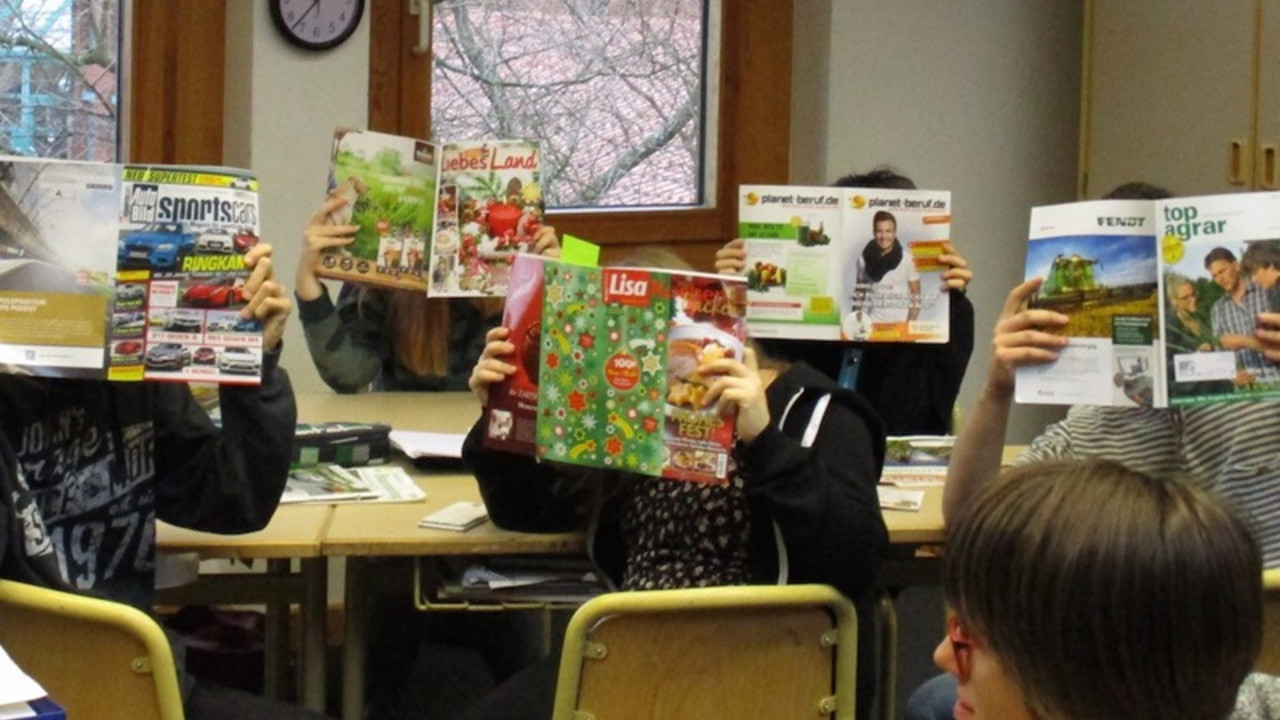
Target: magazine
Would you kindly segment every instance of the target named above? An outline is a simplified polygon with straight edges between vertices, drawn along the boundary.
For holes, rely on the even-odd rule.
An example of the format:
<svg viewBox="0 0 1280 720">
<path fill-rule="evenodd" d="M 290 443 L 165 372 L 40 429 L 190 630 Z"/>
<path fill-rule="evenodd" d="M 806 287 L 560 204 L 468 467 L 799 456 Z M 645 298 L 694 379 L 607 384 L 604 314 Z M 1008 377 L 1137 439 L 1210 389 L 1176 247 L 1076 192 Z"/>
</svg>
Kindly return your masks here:
<svg viewBox="0 0 1280 720">
<path fill-rule="evenodd" d="M 280 502 L 284 504 L 318 502 L 416 502 L 425 498 L 426 494 L 403 469 L 393 466 L 344 467 L 334 463 L 323 463 L 316 465 L 291 469 Z"/>
<path fill-rule="evenodd" d="M 347 204 L 330 214 L 335 224 L 352 224 L 360 227 L 351 244 L 325 252 L 319 274 L 344 281 L 425 292 L 431 297 L 476 297 L 505 295 L 512 260 L 517 253 L 530 250 L 532 238 L 544 220 L 537 143 L 518 140 L 490 140 L 436 145 L 427 141 L 363 130 L 337 129 L 334 136 L 328 195 L 347 199 Z"/>
<path fill-rule="evenodd" d="M 1029 306 L 1054 310 L 1071 317 L 1063 332 L 1069 342 L 1053 364 L 1018 369 L 1015 400 L 1028 403 L 1164 407 L 1207 402 L 1280 397 L 1280 369 L 1265 360 L 1252 339 L 1257 313 L 1276 308 L 1278 290 L 1264 272 L 1256 282 L 1241 265 L 1246 253 L 1275 248 L 1280 234 L 1280 193 L 1245 193 L 1151 201 L 1105 200 L 1033 208 L 1026 275 L 1045 279 Z"/>
<path fill-rule="evenodd" d="M 246 171 L 223 168 L 119 165 L 7 157 L 0 159 L 0 301 L 0 365 L 10 371 L 46 376 L 130 381 L 155 380 L 258 384 L 262 368 L 262 331 L 259 322 L 240 318 L 247 299 L 242 288 L 251 273 L 243 256 L 259 242 L 257 180 Z"/>
<path fill-rule="evenodd" d="M 942 274 L 947 268 L 937 260 L 950 236 L 951 204 L 950 192 L 826 187 L 743 185 L 739 193 L 739 236 L 746 241 L 747 318 L 752 336 L 837 341 L 947 343 L 949 336 L 949 293 L 944 290 Z"/>
<path fill-rule="evenodd" d="M 691 481 L 718 483 L 727 481 L 729 456 L 734 440 L 734 419 L 702 405 L 702 398 L 713 379 L 699 374 L 698 367 L 719 357 L 743 358 L 745 336 L 743 279 L 717 275 L 637 268 L 578 266 L 521 254 L 515 261 L 503 322 L 512 332 L 517 372 L 491 389 L 486 414 L 485 445 L 557 461 Z"/>
<path fill-rule="evenodd" d="M 908 487 L 936 486 L 945 484 L 947 468 L 955 440 L 955 436 L 891 436 L 886 438 L 886 453 L 880 483 Z"/>
</svg>

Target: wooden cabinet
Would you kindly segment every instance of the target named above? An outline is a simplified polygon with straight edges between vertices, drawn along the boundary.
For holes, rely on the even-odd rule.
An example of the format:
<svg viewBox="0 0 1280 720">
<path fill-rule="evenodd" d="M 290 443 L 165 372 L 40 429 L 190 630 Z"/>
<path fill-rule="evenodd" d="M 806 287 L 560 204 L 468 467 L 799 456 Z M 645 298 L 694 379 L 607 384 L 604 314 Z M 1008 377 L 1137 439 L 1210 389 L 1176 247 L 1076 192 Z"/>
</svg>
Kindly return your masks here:
<svg viewBox="0 0 1280 720">
<path fill-rule="evenodd" d="M 1277 150 L 1280 146 L 1280 0 L 1209 2 L 1201 0 L 1086 0 L 1079 193 L 1084 197 L 1099 197 L 1123 181 L 1142 180 L 1167 187 L 1180 196 L 1277 188 Z"/>
</svg>

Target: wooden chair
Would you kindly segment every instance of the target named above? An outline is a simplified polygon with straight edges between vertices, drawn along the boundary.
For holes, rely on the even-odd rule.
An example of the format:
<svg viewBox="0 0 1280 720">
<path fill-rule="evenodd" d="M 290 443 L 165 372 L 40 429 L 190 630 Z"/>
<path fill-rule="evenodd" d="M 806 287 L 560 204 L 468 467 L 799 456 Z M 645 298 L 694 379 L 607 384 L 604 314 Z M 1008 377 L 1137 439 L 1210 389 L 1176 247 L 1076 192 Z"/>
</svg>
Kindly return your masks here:
<svg viewBox="0 0 1280 720">
<path fill-rule="evenodd" d="M 158 624 L 145 613 L 126 605 L 0 579 L 0 644 L 23 670 L 34 679 L 65 709 L 68 717 L 91 720 L 182 720 L 184 715 L 171 647 Z"/>
<path fill-rule="evenodd" d="M 1255 666 L 1257 671 L 1280 676 L 1280 568 L 1263 571 L 1264 595 L 1264 624 L 1262 649 Z"/>
<path fill-rule="evenodd" d="M 853 605 L 835 589 L 819 585 L 755 586 L 613 593 L 591 599 L 577 610 L 567 626 L 559 674 L 553 720 L 705 720 L 712 717 L 751 718 L 854 718 L 857 641 L 857 621 Z"/>
</svg>

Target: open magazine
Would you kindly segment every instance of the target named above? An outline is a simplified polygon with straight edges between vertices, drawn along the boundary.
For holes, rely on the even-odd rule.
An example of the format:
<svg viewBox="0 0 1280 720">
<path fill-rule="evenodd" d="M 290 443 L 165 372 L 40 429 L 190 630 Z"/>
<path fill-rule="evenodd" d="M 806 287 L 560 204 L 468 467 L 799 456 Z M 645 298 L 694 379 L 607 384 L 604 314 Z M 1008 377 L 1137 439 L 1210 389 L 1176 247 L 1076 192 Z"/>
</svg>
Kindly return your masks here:
<svg viewBox="0 0 1280 720">
<path fill-rule="evenodd" d="M 949 335 L 949 298 L 940 275 L 947 268 L 937 261 L 950 237 L 951 203 L 950 192 L 823 187 L 744 185 L 739 190 L 739 237 L 746 239 L 747 320 L 753 336 L 817 340 L 946 343 Z"/>
<path fill-rule="evenodd" d="M 502 325 L 511 329 L 516 373 L 491 389 L 485 415 L 485 445 L 556 461 L 685 480 L 717 483 L 726 481 L 735 421 L 700 403 L 713 378 L 699 375 L 698 366 L 719 357 L 744 357 L 743 280 L 719 275 L 638 268 L 578 266 L 521 254 L 515 262 Z"/>
<path fill-rule="evenodd" d="M 1067 314 L 1071 319 L 1063 331 L 1070 341 L 1054 364 L 1018 369 L 1016 401 L 1028 403 L 1167 407 L 1195 403 L 1280 397 L 1280 369 L 1264 359 L 1253 336 L 1257 313 L 1279 308 L 1273 260 L 1260 263 L 1253 259 L 1280 256 L 1280 193 L 1243 193 L 1152 201 L 1106 200 L 1033 208 L 1026 276 L 1045 278 L 1031 305 Z"/>
<path fill-rule="evenodd" d="M 476 297 L 505 295 L 510 266 L 516 254 L 530 249 L 533 235 L 543 223 L 538 144 L 520 140 L 490 140 L 436 144 L 422 140 L 362 130 L 338 129 L 334 137 L 328 194 L 348 201 L 330 217 L 337 224 L 359 225 L 353 243 L 327 252 L 322 258 L 320 275 L 346 281 L 425 292 L 432 297 Z"/>
<path fill-rule="evenodd" d="M 43 376 L 122 380 L 165 380 L 255 384 L 261 381 L 262 335 L 260 323 L 239 316 L 248 299 L 242 289 L 251 272 L 243 256 L 259 242 L 257 180 L 246 171 L 224 168 L 122 165 L 0 157 L 0 353 L 0 368 Z"/>
</svg>

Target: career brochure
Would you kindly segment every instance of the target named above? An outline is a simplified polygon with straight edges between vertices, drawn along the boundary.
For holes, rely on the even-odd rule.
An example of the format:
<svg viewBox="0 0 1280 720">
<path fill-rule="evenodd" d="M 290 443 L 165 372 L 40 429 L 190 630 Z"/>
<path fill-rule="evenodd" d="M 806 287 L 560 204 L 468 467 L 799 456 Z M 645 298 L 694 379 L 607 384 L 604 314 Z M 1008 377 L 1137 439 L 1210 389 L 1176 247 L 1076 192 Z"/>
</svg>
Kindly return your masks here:
<svg viewBox="0 0 1280 720">
<path fill-rule="evenodd" d="M 753 337 L 840 341 L 946 343 L 949 336 L 949 293 L 943 289 L 942 273 L 947 269 L 937 260 L 951 234 L 951 197 L 948 191 L 761 185 L 742 185 L 739 190 L 739 236 L 746 241 L 747 320 Z"/>
<path fill-rule="evenodd" d="M 348 203 L 329 215 L 333 223 L 359 225 L 353 243 L 325 252 L 318 274 L 344 281 L 424 292 L 432 297 L 477 297 L 505 295 L 511 263 L 517 253 L 530 250 L 534 234 L 543 222 L 539 145 L 523 140 L 488 140 L 435 144 L 428 141 L 368 131 L 338 128 L 334 134 L 328 196 L 344 198 Z"/>
<path fill-rule="evenodd" d="M 1238 264 L 1250 246 L 1280 239 L 1280 193 L 1242 193 L 1152 201 L 1103 200 L 1033 208 L 1025 276 L 1045 279 L 1029 306 L 1062 312 L 1071 318 L 1062 332 L 1070 342 L 1053 364 L 1018 369 L 1015 400 L 1025 403 L 1166 407 L 1198 403 L 1280 397 L 1280 370 L 1249 345 L 1259 309 L 1276 308 L 1278 288 L 1257 285 Z M 1237 300 L 1214 280 L 1214 271 L 1237 291 Z"/>
<path fill-rule="evenodd" d="M 0 370 L 44 376 L 129 381 L 143 380 L 259 384 L 262 366 L 262 330 L 259 322 L 239 317 L 248 300 L 242 288 L 251 274 L 243 256 L 258 243 L 258 182 L 248 171 L 227 168 L 125 165 L 0 156 L 0 362 Z"/>
<path fill-rule="evenodd" d="M 699 367 L 718 358 L 744 357 L 744 279 L 719 275 L 639 268 L 582 266 L 520 254 L 515 261 L 502 325 L 511 329 L 516 374 L 491 388 L 485 421 L 485 446 L 556 461 L 689 481 L 715 483 L 727 482 L 735 429 L 735 419 L 701 403 L 714 378 L 699 373 Z"/>
</svg>

